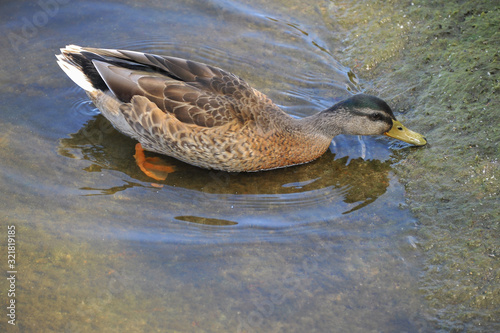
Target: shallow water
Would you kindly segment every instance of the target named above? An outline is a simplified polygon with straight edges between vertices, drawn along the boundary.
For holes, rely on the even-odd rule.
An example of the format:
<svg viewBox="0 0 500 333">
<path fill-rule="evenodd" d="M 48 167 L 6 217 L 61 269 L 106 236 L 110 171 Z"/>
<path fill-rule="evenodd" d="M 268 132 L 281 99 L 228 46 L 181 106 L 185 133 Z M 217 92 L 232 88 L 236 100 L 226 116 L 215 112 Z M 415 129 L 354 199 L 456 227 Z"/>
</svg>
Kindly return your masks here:
<svg viewBox="0 0 500 333">
<path fill-rule="evenodd" d="M 68 79 L 55 63 L 54 53 L 67 44 L 126 49 L 183 57 L 212 64 L 240 75 L 294 116 L 307 116 L 363 89 L 349 68 L 342 65 L 341 31 L 322 24 L 321 13 L 315 2 L 282 5 L 279 1 L 250 5 L 233 1 L 105 2 L 51 1 L 47 6 L 25 1 L 1 5 L 2 27 L 7 37 L 0 40 L 3 64 L 0 70 L 1 97 L 0 116 L 2 233 L 7 236 L 7 225 L 15 225 L 17 232 L 17 259 L 16 327 L 8 324 L 3 314 L 1 330 L 29 332 L 145 331 L 262 332 L 301 332 L 432 331 L 425 303 L 417 288 L 421 265 L 415 228 L 416 220 L 405 206 L 405 191 L 392 169 L 395 163 L 417 151 L 384 138 L 336 137 L 329 152 L 310 164 L 254 174 L 232 174 L 199 169 L 165 157 L 177 169 L 164 182 L 154 182 L 140 172 L 133 159 L 135 142 L 115 131 L 87 100 L 85 94 Z M 2 284 L 2 305 L 11 300 Z"/>
</svg>

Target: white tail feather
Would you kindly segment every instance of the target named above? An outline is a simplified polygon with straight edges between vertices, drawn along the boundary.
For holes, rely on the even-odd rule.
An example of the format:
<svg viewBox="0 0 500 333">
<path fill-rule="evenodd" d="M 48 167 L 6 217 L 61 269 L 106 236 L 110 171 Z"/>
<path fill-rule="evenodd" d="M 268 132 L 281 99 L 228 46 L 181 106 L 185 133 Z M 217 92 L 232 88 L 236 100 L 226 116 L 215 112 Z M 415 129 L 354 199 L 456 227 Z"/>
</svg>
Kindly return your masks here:
<svg viewBox="0 0 500 333">
<path fill-rule="evenodd" d="M 81 67 L 74 63 L 71 59 L 66 56 L 67 53 L 80 53 L 81 47 L 74 45 L 69 45 L 65 48 L 61 49 L 61 54 L 56 55 L 57 61 L 58 64 L 65 73 L 78 85 L 83 89 L 88 92 L 93 92 L 97 91 L 82 70 Z"/>
</svg>

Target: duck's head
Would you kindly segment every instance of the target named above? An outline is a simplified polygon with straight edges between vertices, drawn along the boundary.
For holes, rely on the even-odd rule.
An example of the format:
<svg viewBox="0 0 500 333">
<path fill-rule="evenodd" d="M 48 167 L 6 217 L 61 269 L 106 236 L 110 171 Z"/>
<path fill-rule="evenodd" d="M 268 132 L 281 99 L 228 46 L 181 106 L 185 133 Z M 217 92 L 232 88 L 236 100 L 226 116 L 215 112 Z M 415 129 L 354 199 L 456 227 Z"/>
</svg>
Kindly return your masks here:
<svg viewBox="0 0 500 333">
<path fill-rule="evenodd" d="M 363 94 L 358 94 L 336 104 L 326 111 L 337 115 L 337 126 L 340 127 L 343 134 L 362 135 L 379 135 L 383 134 L 417 146 L 422 146 L 427 143 L 426 139 L 420 134 L 408 129 L 399 122 L 395 117 L 391 109 L 386 102 L 379 98 L 374 96 Z"/>
</svg>

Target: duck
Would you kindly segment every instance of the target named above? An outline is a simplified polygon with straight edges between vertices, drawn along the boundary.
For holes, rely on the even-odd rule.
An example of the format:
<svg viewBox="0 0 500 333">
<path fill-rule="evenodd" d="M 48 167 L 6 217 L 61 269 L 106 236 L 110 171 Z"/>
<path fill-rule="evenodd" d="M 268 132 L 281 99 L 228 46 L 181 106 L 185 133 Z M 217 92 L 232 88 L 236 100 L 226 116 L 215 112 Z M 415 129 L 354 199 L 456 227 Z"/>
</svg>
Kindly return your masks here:
<svg viewBox="0 0 500 333">
<path fill-rule="evenodd" d="M 239 76 L 214 66 L 181 58 L 124 50 L 95 48 L 68 45 L 56 56 L 58 64 L 71 80 L 83 89 L 93 103 L 118 131 L 138 141 L 135 156 L 138 165 L 145 174 L 156 179 L 154 169 L 173 172 L 170 166 L 161 166 L 156 159 L 144 157 L 144 150 L 173 157 L 181 161 L 201 168 L 231 172 L 251 172 L 269 170 L 307 163 L 316 159 L 326 152 L 335 136 L 342 134 L 353 135 L 385 135 L 418 146 L 426 145 L 427 141 L 422 135 L 408 129 L 397 119 L 388 104 L 378 97 L 360 93 L 343 100 L 324 110 L 303 118 L 294 118 L 286 113 L 265 95 L 252 87 Z"/>
</svg>

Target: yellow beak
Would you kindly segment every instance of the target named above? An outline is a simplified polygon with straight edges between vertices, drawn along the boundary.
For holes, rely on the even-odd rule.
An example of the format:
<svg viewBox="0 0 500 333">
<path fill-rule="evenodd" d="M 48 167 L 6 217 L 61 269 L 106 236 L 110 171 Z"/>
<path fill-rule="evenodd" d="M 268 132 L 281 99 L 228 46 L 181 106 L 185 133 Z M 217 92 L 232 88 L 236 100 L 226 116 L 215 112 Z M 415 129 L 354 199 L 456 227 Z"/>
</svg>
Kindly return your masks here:
<svg viewBox="0 0 500 333">
<path fill-rule="evenodd" d="M 389 131 L 384 133 L 386 135 L 417 146 L 422 146 L 427 144 L 426 139 L 420 134 L 410 130 L 403 126 L 401 122 L 393 119 L 393 126 Z"/>
</svg>

